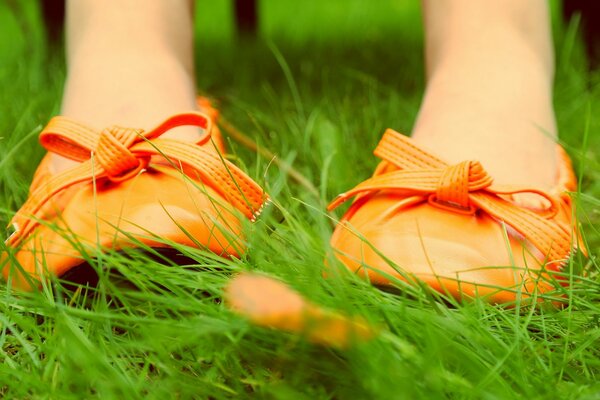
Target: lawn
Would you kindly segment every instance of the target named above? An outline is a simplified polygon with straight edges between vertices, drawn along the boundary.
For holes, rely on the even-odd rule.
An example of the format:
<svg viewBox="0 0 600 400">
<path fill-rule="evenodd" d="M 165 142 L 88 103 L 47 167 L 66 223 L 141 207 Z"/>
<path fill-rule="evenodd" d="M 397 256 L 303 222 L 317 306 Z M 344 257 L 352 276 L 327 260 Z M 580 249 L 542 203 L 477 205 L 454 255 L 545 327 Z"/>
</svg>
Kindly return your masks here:
<svg viewBox="0 0 600 400">
<path fill-rule="evenodd" d="M 409 133 L 417 113 L 424 86 L 420 11 L 418 1 L 387 0 L 304 0 L 300 2 L 262 0 L 260 39 L 236 39 L 229 2 L 200 2 L 197 12 L 197 72 L 199 91 L 213 96 L 227 121 L 302 175 L 315 186 L 310 189 L 288 176 L 285 169 L 230 138 L 227 143 L 233 159 L 266 188 L 277 203 L 249 231 L 249 252 L 239 260 L 225 260 L 199 250 L 179 249 L 196 262 L 190 265 L 163 266 L 140 254 L 127 258 L 119 254 L 101 255 L 96 264 L 100 271 L 118 271 L 139 288 L 120 285 L 104 273 L 97 289 L 72 293 L 48 289 L 26 294 L 13 292 L 0 283 L 0 395 L 9 398 L 138 398 L 403 399 L 468 398 L 479 399 L 600 399 L 600 277 L 594 257 L 600 243 L 598 227 L 600 204 L 600 75 L 588 72 L 576 24 L 567 25 L 554 15 L 557 68 L 555 102 L 561 140 L 573 158 L 581 183 L 578 211 L 592 258 L 576 258 L 570 267 L 574 284 L 566 290 L 566 306 L 557 308 L 546 302 L 534 306 L 498 307 L 478 300 L 462 303 L 440 300 L 423 288 L 398 288 L 384 292 L 349 274 L 340 273 L 325 280 L 321 273 L 334 220 L 342 215 L 325 213 L 326 202 L 369 176 L 378 161 L 371 153 L 385 127 Z M 35 1 L 0 2 L 0 224 L 5 224 L 26 197 L 28 185 L 43 151 L 35 138 L 50 117 L 58 113 L 65 70 L 61 49 L 47 47 Z M 382 330 L 374 340 L 341 350 L 314 345 L 297 336 L 254 326 L 227 309 L 221 301 L 223 288 L 236 271 L 253 270 L 282 279 L 316 304 L 350 315 L 361 316 Z"/>
</svg>

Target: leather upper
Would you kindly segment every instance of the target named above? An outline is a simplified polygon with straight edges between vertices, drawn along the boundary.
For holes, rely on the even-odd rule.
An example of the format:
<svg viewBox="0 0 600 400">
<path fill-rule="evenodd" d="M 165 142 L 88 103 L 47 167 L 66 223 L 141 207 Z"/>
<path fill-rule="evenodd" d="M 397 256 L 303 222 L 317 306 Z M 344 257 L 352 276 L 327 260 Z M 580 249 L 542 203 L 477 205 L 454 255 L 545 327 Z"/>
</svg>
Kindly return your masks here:
<svg viewBox="0 0 600 400">
<path fill-rule="evenodd" d="M 467 161 L 451 165 L 415 146 L 408 137 L 388 129 L 374 153 L 383 160 L 373 177 L 337 197 L 329 206 L 330 211 L 349 199 L 356 198 L 334 233 L 331 243 L 337 255 L 348 268 L 368 277 L 376 283 L 389 284 L 391 278 L 410 280 L 410 276 L 423 280 L 436 289 L 458 296 L 486 292 L 496 301 L 514 300 L 516 288 L 524 285 L 529 292 L 544 285 L 532 283 L 541 270 L 559 271 L 577 246 L 571 214 L 571 202 L 565 191 L 574 189 L 575 181 L 568 158 L 561 149 L 561 167 L 557 177 L 557 186 L 552 193 L 537 188 L 494 184 L 493 180 L 478 161 Z M 528 197 L 526 202 L 520 201 L 524 194 Z"/>
<path fill-rule="evenodd" d="M 205 247 L 219 254 L 238 255 L 243 248 L 240 216 L 253 221 L 260 213 L 268 197 L 261 187 L 238 168 L 224 158 L 218 148 L 221 144 L 220 138 L 212 139 L 212 120 L 201 112 L 189 112 L 172 116 L 150 131 L 114 126 L 98 131 L 66 117 L 54 117 L 40 134 L 40 142 L 48 151 L 79 162 L 77 166 L 58 174 L 50 172 L 48 157 L 44 159 L 37 172 L 28 199 L 11 221 L 14 231 L 6 243 L 15 250 L 14 258 L 2 256 L 4 277 L 13 276 L 17 286 L 29 287 L 23 274 L 17 271 L 16 264 L 36 280 L 48 273 L 60 275 L 83 261 L 81 248 L 117 249 L 134 246 L 136 239 L 149 246 L 165 247 L 169 241 L 196 247 Z M 197 126 L 204 134 L 195 144 L 161 137 L 165 132 L 183 125 Z"/>
</svg>

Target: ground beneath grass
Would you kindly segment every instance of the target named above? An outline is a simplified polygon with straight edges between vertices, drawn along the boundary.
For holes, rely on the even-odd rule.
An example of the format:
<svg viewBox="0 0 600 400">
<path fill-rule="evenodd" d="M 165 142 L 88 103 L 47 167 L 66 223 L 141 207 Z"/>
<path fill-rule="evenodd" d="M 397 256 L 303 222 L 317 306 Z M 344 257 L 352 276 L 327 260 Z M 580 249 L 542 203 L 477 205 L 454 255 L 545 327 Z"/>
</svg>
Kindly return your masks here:
<svg viewBox="0 0 600 400">
<path fill-rule="evenodd" d="M 179 249 L 195 261 L 192 265 L 164 267 L 139 254 L 130 259 L 114 253 L 103 256 L 95 263 L 100 271 L 118 271 L 139 287 L 135 290 L 121 286 L 105 272 L 95 293 L 44 290 L 28 294 L 15 294 L 0 284 L 0 394 L 7 398 L 159 398 L 387 399 L 448 398 L 501 399 L 505 398 L 600 399 L 600 280 L 595 262 L 576 258 L 571 267 L 574 284 L 563 291 L 568 304 L 559 309 L 546 302 L 532 307 L 500 308 L 477 300 L 463 304 L 441 301 L 421 287 L 382 291 L 345 273 L 324 280 L 321 273 L 335 216 L 326 214 L 323 206 L 335 195 L 369 176 L 377 161 L 370 153 L 386 126 L 409 133 L 416 115 L 423 88 L 422 37 L 418 3 L 395 0 L 338 0 L 297 2 L 262 0 L 261 5 L 261 30 L 259 39 L 238 40 L 234 35 L 229 2 L 201 2 L 197 10 L 197 72 L 199 89 L 214 97 L 227 120 L 296 169 L 315 185 L 316 193 L 292 180 L 276 164 L 229 139 L 229 147 L 237 162 L 266 188 L 278 203 L 250 231 L 248 253 L 241 260 L 225 260 L 197 250 Z M 5 224 L 26 197 L 31 176 L 43 152 L 35 139 L 46 120 L 58 113 L 64 71 L 61 50 L 46 46 L 35 2 L 0 2 L 0 223 Z M 221 304 L 222 289 L 235 271 L 255 270 L 281 278 L 318 305 L 364 318 L 383 330 L 376 340 L 342 351 L 311 345 L 299 337 L 252 326 Z M 597 73 L 588 73 L 575 26 L 555 20 L 557 63 L 555 101 L 561 140 L 573 158 L 581 180 L 578 209 L 592 257 L 599 246 L 600 168 L 600 87 Z"/>
</svg>

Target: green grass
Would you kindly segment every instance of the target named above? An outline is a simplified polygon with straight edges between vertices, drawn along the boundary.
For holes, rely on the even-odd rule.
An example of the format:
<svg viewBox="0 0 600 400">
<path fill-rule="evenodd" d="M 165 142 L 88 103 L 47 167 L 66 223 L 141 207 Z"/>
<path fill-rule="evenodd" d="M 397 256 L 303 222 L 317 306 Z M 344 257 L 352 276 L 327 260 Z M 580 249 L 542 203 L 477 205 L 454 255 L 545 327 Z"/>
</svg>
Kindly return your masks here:
<svg viewBox="0 0 600 400">
<path fill-rule="evenodd" d="M 421 288 L 405 289 L 392 293 L 381 291 L 347 274 L 326 279 L 320 276 L 332 226 L 323 209 L 329 199 L 369 176 L 377 161 L 370 152 L 385 127 L 410 132 L 423 90 L 422 42 L 418 2 L 343 0 L 289 2 L 266 0 L 261 2 L 262 40 L 237 42 L 233 34 L 229 2 L 215 2 L 212 10 L 203 1 L 198 9 L 197 75 L 200 89 L 215 97 L 226 118 L 303 173 L 320 190 L 317 198 L 289 179 L 280 169 L 231 140 L 230 148 L 239 163 L 267 188 L 280 205 L 285 220 L 281 222 L 272 207 L 249 235 L 249 252 L 240 260 L 223 260 L 197 250 L 182 249 L 197 261 L 196 265 L 163 267 L 139 255 L 131 259 L 110 253 L 98 260 L 99 266 L 119 271 L 143 290 L 130 290 L 102 277 L 97 296 L 74 296 L 48 290 L 26 294 L 14 293 L 0 285 L 0 394 L 8 398 L 259 398 L 290 399 L 503 398 L 600 399 L 600 280 L 595 263 L 575 260 L 573 270 L 586 270 L 587 276 L 566 290 L 568 306 L 558 309 L 545 304 L 533 307 L 501 308 L 478 301 L 446 305 Z M 0 223 L 5 224 L 26 197 L 28 184 L 43 151 L 36 143 L 36 135 L 50 116 L 58 113 L 64 69 L 61 53 L 47 50 L 34 2 L 23 1 L 12 10 L 0 2 Z M 317 304 L 364 318 L 384 329 L 377 339 L 342 352 L 312 345 L 295 336 L 255 327 L 227 310 L 219 300 L 233 271 L 254 270 L 280 277 Z M 600 118 L 595 117 L 600 107 L 599 74 L 588 74 L 575 26 L 562 26 L 555 17 L 557 60 L 555 103 L 561 136 L 581 177 L 580 216 L 592 256 L 597 254 L 600 199 Z"/>
</svg>

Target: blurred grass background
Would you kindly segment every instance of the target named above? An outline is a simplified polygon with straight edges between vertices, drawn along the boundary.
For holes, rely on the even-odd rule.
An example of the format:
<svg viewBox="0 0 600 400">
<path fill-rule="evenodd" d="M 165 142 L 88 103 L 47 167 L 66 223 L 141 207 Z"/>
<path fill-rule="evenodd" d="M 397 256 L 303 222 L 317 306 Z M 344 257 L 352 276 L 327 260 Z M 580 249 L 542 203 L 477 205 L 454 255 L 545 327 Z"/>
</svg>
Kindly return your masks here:
<svg viewBox="0 0 600 400">
<path fill-rule="evenodd" d="M 323 209 L 329 199 L 369 176 L 377 161 L 371 153 L 385 127 L 410 133 L 424 87 L 420 9 L 418 0 L 305 0 L 301 2 L 262 0 L 260 6 L 261 28 L 257 39 L 240 39 L 235 34 L 230 1 L 211 1 L 197 2 L 197 74 L 199 90 L 215 98 L 225 118 L 300 171 L 319 188 L 319 196 L 312 195 L 263 158 L 230 140 L 228 145 L 236 160 L 276 198 L 286 219 L 282 222 L 269 213 L 252 229 L 248 254 L 241 260 L 222 260 L 200 251 L 181 249 L 197 261 L 197 265 L 163 267 L 139 255 L 130 260 L 116 254 L 99 261 L 99 267 L 110 265 L 144 289 L 130 290 L 102 280 L 95 296 L 76 296 L 48 291 L 17 295 L 0 286 L 0 394 L 8 398 L 221 398 L 326 399 L 503 398 L 600 399 L 600 282 L 594 262 L 576 259 L 574 269 L 587 271 L 587 277 L 566 291 L 569 305 L 559 310 L 545 303 L 534 307 L 499 308 L 480 301 L 446 305 L 421 288 L 404 289 L 394 294 L 380 291 L 346 274 L 323 280 L 321 271 L 332 226 Z M 65 69 L 61 49 L 47 47 L 36 2 L 0 2 L 0 223 L 5 224 L 24 199 L 34 170 L 43 153 L 36 135 L 51 116 L 58 114 Z M 350 314 L 361 315 L 384 329 L 379 339 L 343 352 L 319 347 L 292 336 L 254 327 L 226 310 L 220 302 L 221 289 L 235 271 L 251 269 L 281 277 L 314 302 Z M 581 179 L 580 214 L 592 255 L 596 255 L 600 237 L 597 228 L 600 207 L 599 128 L 600 86 L 597 72 L 588 72 L 576 24 L 564 24 L 557 13 L 558 3 L 553 2 L 557 68 L 554 102 L 562 141 L 572 156 Z"/>
</svg>

